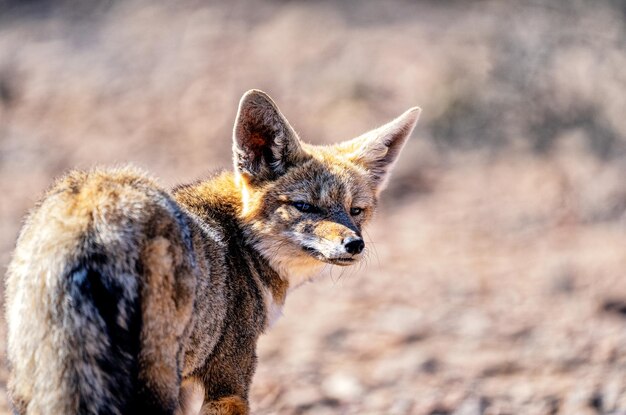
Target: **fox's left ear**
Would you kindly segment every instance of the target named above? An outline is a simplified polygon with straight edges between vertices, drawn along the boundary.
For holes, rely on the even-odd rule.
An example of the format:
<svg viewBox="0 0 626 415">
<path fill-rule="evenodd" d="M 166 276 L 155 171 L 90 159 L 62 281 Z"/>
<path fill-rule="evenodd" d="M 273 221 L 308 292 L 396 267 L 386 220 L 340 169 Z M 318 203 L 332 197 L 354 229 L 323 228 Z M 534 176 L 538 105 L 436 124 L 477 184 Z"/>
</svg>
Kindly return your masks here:
<svg viewBox="0 0 626 415">
<path fill-rule="evenodd" d="M 386 185 L 390 172 L 407 140 L 410 136 L 419 118 L 421 110 L 417 107 L 413 107 L 392 121 L 380 127 L 344 143 L 340 144 L 341 149 L 354 162 L 366 168 L 378 193 L 383 190 Z"/>
<path fill-rule="evenodd" d="M 258 90 L 250 90 L 243 95 L 240 102 L 233 133 L 233 152 L 235 169 L 240 174 L 246 176 L 249 183 L 261 183 L 265 181 L 272 180 L 283 174 L 289 167 L 298 163 L 305 155 L 297 135 L 271 98 L 263 92 Z"/>
</svg>

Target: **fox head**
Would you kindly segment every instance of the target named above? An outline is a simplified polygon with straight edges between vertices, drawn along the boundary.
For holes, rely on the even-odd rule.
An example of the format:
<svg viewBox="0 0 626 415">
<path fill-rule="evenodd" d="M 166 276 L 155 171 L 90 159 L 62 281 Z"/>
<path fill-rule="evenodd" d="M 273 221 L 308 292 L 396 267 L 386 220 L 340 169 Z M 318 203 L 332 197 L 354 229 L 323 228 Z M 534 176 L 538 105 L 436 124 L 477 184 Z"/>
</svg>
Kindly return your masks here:
<svg viewBox="0 0 626 415">
<path fill-rule="evenodd" d="M 233 149 L 235 172 L 242 199 L 242 218 L 256 247 L 277 271 L 288 278 L 290 285 L 296 285 L 305 280 L 324 264 L 345 266 L 357 262 L 363 255 L 366 248 L 362 234 L 363 228 L 372 217 L 381 191 L 385 186 L 391 169 L 418 120 L 420 109 L 415 106 L 391 122 L 351 140 L 330 146 L 315 146 L 302 142 L 271 98 L 261 91 L 252 90 L 245 93 L 240 102 L 233 133 Z"/>
</svg>

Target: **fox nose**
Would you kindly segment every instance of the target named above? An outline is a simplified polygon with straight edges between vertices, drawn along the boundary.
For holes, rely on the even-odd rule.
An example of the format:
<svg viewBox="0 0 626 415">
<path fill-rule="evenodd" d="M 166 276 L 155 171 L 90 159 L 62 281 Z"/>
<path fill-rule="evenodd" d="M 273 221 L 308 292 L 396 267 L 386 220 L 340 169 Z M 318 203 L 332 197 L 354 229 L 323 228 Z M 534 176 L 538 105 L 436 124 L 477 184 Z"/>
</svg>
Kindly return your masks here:
<svg viewBox="0 0 626 415">
<path fill-rule="evenodd" d="M 348 238 L 344 243 L 345 248 L 348 253 L 352 255 L 354 255 L 358 254 L 362 252 L 365 246 L 363 239 L 359 238 Z"/>
</svg>

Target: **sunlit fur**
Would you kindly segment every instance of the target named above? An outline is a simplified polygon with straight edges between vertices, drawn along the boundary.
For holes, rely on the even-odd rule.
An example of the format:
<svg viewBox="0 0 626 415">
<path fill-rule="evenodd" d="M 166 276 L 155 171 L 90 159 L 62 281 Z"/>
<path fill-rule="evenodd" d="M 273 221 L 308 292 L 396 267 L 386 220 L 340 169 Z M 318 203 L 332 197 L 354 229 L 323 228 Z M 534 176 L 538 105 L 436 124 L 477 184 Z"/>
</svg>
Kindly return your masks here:
<svg viewBox="0 0 626 415">
<path fill-rule="evenodd" d="M 347 250 L 346 241 L 358 239 L 375 212 L 378 196 L 398 155 L 415 124 L 420 110 L 413 108 L 389 124 L 346 143 L 324 147 L 303 144 L 271 99 L 260 91 L 248 91 L 241 100 L 233 134 L 234 170 L 167 191 L 140 171 L 129 168 L 72 172 L 58 180 L 28 217 L 21 232 L 6 278 L 6 317 L 8 329 L 9 390 L 16 414 L 122 414 L 126 413 L 228 415 L 248 415 L 248 392 L 256 364 L 255 348 L 258 338 L 280 315 L 288 292 L 316 275 L 327 265 L 349 265 L 360 260 L 366 253 Z M 302 212 L 293 202 L 305 202 L 316 208 L 311 212 Z M 359 214 L 351 214 L 351 208 L 360 208 Z"/>
<path fill-rule="evenodd" d="M 270 261 L 274 268 L 288 279 L 290 287 L 295 287 L 318 273 L 325 263 L 336 265 L 348 265 L 360 259 L 364 254 L 348 255 L 341 241 L 349 237 L 360 236 L 363 225 L 371 218 L 376 207 L 376 189 L 371 183 L 364 169 L 352 163 L 333 147 L 323 147 L 305 146 L 310 157 L 302 164 L 291 168 L 287 173 L 276 180 L 259 187 L 245 184 L 249 198 L 244 220 L 258 241 L 255 245 Z M 293 206 L 292 201 L 304 201 L 315 206 L 322 213 L 303 213 Z M 359 216 L 350 216 L 351 206 L 363 209 Z"/>
<path fill-rule="evenodd" d="M 332 146 L 315 146 L 302 142 L 270 98 L 259 91 L 252 91 L 242 98 L 234 134 L 234 145 L 236 180 L 243 196 L 243 216 L 248 232 L 256 247 L 289 283 L 291 289 L 319 274 L 325 264 L 345 266 L 356 262 L 366 254 L 349 255 L 342 242 L 349 237 L 360 237 L 364 226 L 373 216 L 381 190 L 385 187 L 389 172 L 416 123 L 420 112 L 418 108 L 412 108 L 393 121 L 352 140 Z M 292 204 L 298 201 L 307 202 L 321 211 L 317 213 L 302 213 Z M 265 160 L 268 156 L 257 148 L 259 143 L 267 140 L 271 161 Z M 358 216 L 349 215 L 352 207 L 363 209 Z M 279 140 L 262 137 L 277 133 L 281 136 Z M 258 170 L 260 174 L 250 174 L 250 170 Z"/>
</svg>

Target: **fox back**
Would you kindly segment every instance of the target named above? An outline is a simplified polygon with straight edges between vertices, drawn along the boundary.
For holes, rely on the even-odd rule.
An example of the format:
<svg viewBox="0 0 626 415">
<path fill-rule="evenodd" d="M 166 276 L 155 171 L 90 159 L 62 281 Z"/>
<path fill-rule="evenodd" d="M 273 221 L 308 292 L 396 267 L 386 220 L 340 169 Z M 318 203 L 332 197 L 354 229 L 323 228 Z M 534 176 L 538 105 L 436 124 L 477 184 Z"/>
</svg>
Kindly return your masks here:
<svg viewBox="0 0 626 415">
<path fill-rule="evenodd" d="M 354 139 L 331 146 L 314 146 L 302 142 L 272 100 L 263 92 L 252 90 L 242 96 L 233 133 L 234 170 L 167 191 L 141 171 L 131 168 L 71 172 L 56 182 L 29 215 L 18 239 L 6 280 L 6 317 L 8 325 L 9 390 L 16 414 L 125 414 L 130 413 L 228 415 L 249 413 L 248 392 L 256 366 L 256 340 L 280 314 L 288 292 L 318 274 L 324 265 L 348 266 L 359 261 L 367 248 L 362 237 L 363 227 L 371 220 L 393 164 L 418 120 L 419 109 L 413 108 L 391 122 Z"/>
</svg>

